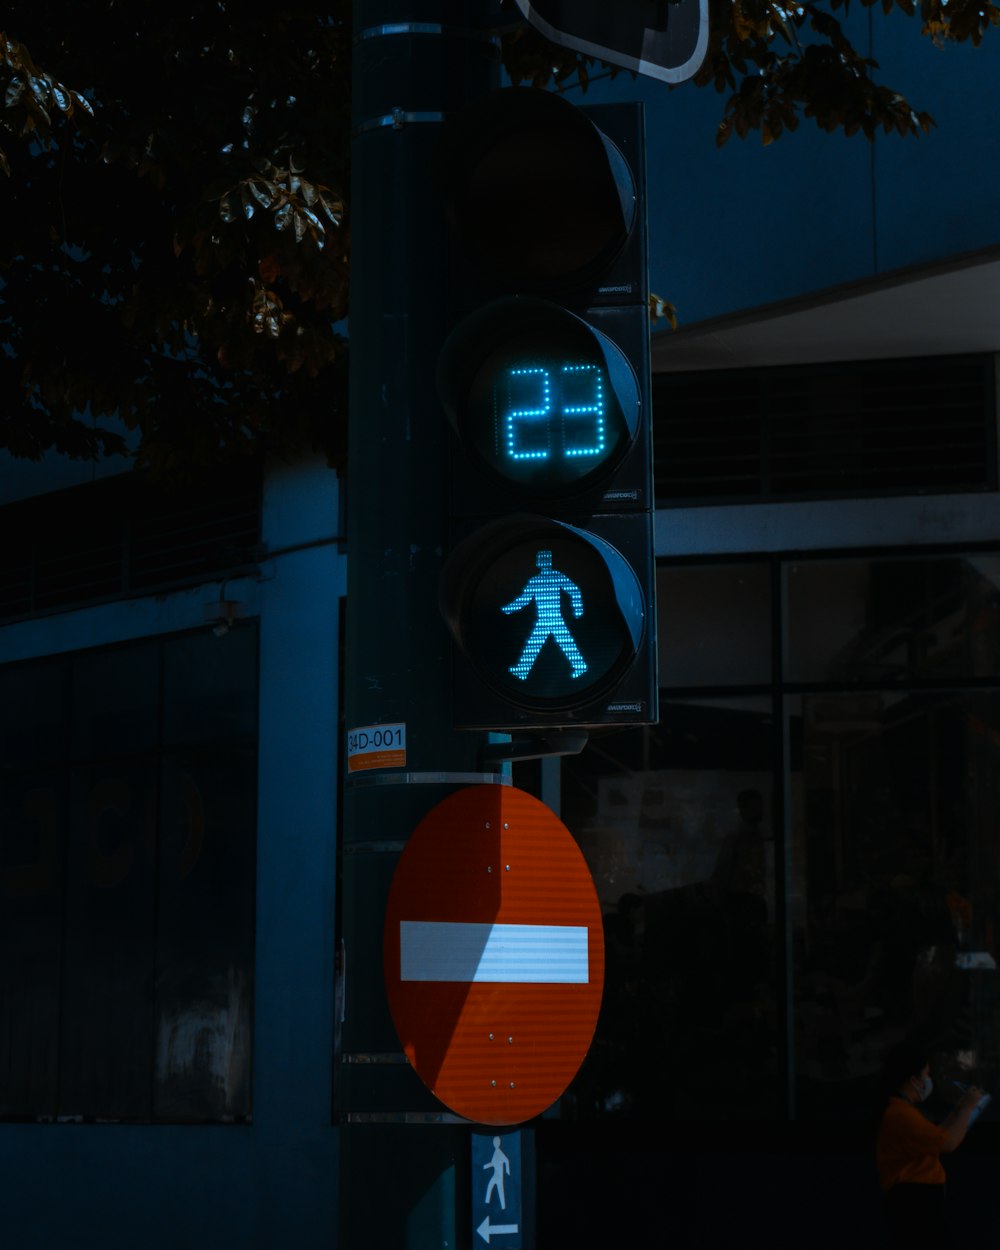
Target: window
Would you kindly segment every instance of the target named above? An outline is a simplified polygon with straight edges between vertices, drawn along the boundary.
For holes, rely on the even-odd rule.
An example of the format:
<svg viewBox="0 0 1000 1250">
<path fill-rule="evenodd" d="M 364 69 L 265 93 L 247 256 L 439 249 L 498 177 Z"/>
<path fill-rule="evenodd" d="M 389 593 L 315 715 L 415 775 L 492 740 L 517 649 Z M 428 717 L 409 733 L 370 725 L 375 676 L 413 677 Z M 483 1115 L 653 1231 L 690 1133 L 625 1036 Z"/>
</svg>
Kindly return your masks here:
<svg viewBox="0 0 1000 1250">
<path fill-rule="evenodd" d="M 162 639 L 0 668 L 0 1072 L 0 1115 L 7 1118 L 166 1121 L 242 1121 L 250 1116 L 250 1061 L 255 875 L 257 655 L 256 628 L 248 623 L 220 638 L 208 633 Z"/>
<path fill-rule="evenodd" d="M 583 755 L 564 762 L 564 819 L 575 832 L 594 875 L 605 918 L 606 958 L 605 996 L 594 1045 L 562 1111 L 584 1118 L 611 1113 L 655 1119 L 770 1118 L 777 1113 L 775 909 L 772 714 L 768 698 L 664 700 L 659 727 L 597 740 Z"/>
<path fill-rule="evenodd" d="M 654 377 L 655 488 L 659 508 L 694 503 L 945 493 L 996 490 L 994 358 L 987 355 L 937 357 L 665 374 Z"/>
<path fill-rule="evenodd" d="M 995 782 L 1000 736 L 1000 557 L 993 553 L 957 553 L 928 556 L 855 557 L 787 564 L 783 572 L 787 610 L 784 668 L 800 690 L 786 698 L 789 751 L 790 913 L 796 1096 L 801 1117 L 852 1114 L 871 1095 L 886 1047 L 905 1034 L 918 1034 L 937 1053 L 935 1080 L 944 1111 L 951 1080 L 974 1081 L 993 1089 L 1000 1077 L 1000 998 L 995 945 L 1000 909 L 996 880 L 1000 791 Z"/>
<path fill-rule="evenodd" d="M 933 1053 L 942 1114 L 954 1080 L 1000 1088 L 1000 886 L 997 874 L 1000 813 L 1000 555 L 988 551 L 664 564 L 657 570 L 662 719 L 656 728 L 595 735 L 583 755 L 563 761 L 562 812 L 591 865 L 606 918 L 607 997 L 593 1049 L 559 1111 L 563 1117 L 661 1119 L 772 1118 L 857 1120 L 869 1114 L 883 1057 L 896 1039 L 917 1033 Z"/>
<path fill-rule="evenodd" d="M 203 582 L 213 574 L 231 573 L 255 567 L 261 557 L 260 534 L 261 498 L 260 467 L 252 462 L 185 486 L 152 482 L 139 472 L 119 474 L 106 480 L 0 507 L 0 620 L 14 620 L 72 607 Z"/>
<path fill-rule="evenodd" d="M 1000 994 L 996 941 L 1000 907 L 996 867 L 1000 813 L 1000 689 L 805 695 L 788 701 L 792 762 L 790 922 L 794 954 L 793 1009 L 798 1109 L 803 1118 L 852 1114 L 872 1095 L 886 1048 L 905 1034 L 925 1038 L 937 1055 L 935 1082 L 945 1111 L 952 1080 L 995 1088 L 1000 1072 Z"/>
</svg>

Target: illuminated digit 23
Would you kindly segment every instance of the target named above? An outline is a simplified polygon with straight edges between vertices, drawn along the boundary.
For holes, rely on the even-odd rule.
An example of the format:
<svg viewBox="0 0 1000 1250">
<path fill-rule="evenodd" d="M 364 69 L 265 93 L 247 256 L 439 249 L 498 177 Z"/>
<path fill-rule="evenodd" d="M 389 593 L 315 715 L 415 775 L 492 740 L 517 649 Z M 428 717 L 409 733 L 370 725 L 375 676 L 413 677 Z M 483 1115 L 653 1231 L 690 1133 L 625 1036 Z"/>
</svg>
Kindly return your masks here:
<svg viewBox="0 0 1000 1250">
<path fill-rule="evenodd" d="M 510 406 L 503 415 L 503 439 L 506 453 L 512 460 L 549 459 L 553 452 L 553 390 L 557 393 L 559 402 L 556 410 L 560 427 L 559 452 L 563 457 L 572 458 L 602 455 L 606 445 L 605 404 L 602 371 L 594 364 L 562 364 L 557 383 L 554 387 L 551 371 L 541 366 L 511 368 L 508 372 L 508 395 L 524 393 L 527 378 L 537 386 L 534 405 Z"/>
</svg>

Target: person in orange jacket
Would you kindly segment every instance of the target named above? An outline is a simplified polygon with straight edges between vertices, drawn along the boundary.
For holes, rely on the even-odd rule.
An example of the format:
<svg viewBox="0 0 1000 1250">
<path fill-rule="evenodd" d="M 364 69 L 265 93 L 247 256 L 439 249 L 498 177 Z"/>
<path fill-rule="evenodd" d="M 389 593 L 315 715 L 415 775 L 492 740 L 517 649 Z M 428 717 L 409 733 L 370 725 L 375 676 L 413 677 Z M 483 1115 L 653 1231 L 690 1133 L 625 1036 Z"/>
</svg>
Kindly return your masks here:
<svg viewBox="0 0 1000 1250">
<path fill-rule="evenodd" d="M 900 1043 L 888 1055 L 884 1070 L 887 1098 L 877 1134 L 876 1155 L 879 1183 L 884 1195 L 890 1247 L 911 1250 L 926 1244 L 940 1250 L 947 1246 L 947 1227 L 945 1215 L 945 1171 L 940 1155 L 954 1151 L 965 1138 L 970 1120 L 985 1095 L 978 1087 L 968 1088 L 941 1124 L 934 1124 L 918 1107 L 928 1098 L 933 1088 L 928 1054 L 917 1043 Z"/>
</svg>

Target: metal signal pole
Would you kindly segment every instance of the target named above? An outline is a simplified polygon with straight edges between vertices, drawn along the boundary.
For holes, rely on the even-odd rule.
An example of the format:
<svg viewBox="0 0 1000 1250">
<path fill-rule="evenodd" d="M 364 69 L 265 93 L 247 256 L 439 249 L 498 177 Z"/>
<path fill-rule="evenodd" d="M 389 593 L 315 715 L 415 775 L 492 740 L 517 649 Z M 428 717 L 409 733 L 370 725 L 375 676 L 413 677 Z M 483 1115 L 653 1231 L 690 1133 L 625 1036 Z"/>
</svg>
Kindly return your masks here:
<svg viewBox="0 0 1000 1250">
<path fill-rule="evenodd" d="M 485 29 L 471 29 L 472 11 L 482 23 L 485 6 L 461 0 L 355 0 L 354 11 L 348 528 L 349 550 L 345 703 L 349 759 L 343 802 L 341 897 L 345 992 L 341 1050 L 337 1058 L 335 1114 L 340 1125 L 339 1245 L 344 1249 L 427 1250 L 469 1244 L 462 1214 L 468 1210 L 470 1130 L 433 1098 L 405 1061 L 389 1014 L 382 970 L 382 933 L 386 899 L 396 864 L 410 834 L 428 810 L 460 785 L 502 779 L 482 767 L 483 734 L 454 732 L 450 706 L 449 643 L 437 604 L 446 520 L 447 427 L 435 389 L 435 366 L 445 332 L 445 223 L 431 175 L 440 127 L 449 112 L 498 85 L 499 50 Z"/>
</svg>

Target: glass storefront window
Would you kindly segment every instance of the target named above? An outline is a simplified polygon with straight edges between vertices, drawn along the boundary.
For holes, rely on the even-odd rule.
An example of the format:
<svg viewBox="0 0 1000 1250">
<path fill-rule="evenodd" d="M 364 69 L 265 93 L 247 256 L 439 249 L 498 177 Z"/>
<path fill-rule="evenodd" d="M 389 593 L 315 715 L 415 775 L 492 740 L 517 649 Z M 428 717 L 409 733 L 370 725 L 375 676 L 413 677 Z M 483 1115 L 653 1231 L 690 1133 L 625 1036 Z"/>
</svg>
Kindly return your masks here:
<svg viewBox="0 0 1000 1250">
<path fill-rule="evenodd" d="M 62 719 L 68 670 L 66 663 L 49 662 L 0 667 L 0 767 L 11 768 L 36 765 L 37 761 L 60 757 L 65 749 L 66 730 Z"/>
<path fill-rule="evenodd" d="M 767 684 L 772 678 L 771 571 L 767 563 L 741 563 L 737 564 L 660 566 L 657 571 L 658 661 L 659 685 L 667 690 L 681 687 Z"/>
<path fill-rule="evenodd" d="M 604 1004 L 591 1054 L 563 1103 L 562 1114 L 585 1118 L 607 1114 L 692 1119 L 774 1116 L 776 1108 L 774 839 L 773 834 L 773 729 L 770 700 L 756 698 L 664 703 L 658 727 L 600 738 L 582 756 L 564 761 L 563 817 L 576 834 L 593 873 L 605 918 L 606 976 Z"/>
<path fill-rule="evenodd" d="M 912 680 L 945 680 L 992 676 L 1000 667 L 1000 555 L 970 554 L 957 556 L 832 559 L 787 564 L 784 579 L 786 618 L 784 675 L 786 682 L 849 682 L 878 683 Z"/>
<path fill-rule="evenodd" d="M 731 1119 L 859 1120 L 870 1117 L 886 1050 L 903 1037 L 918 1037 L 933 1056 L 938 1118 L 947 1112 L 956 1081 L 1000 1090 L 1000 841 L 1000 555 L 988 553 L 903 554 L 662 566 L 657 570 L 662 721 L 655 727 L 597 735 L 583 754 L 562 760 L 562 813 L 591 866 L 605 916 L 607 971 L 605 1002 L 591 1054 L 560 1107 L 562 1118 Z"/>
<path fill-rule="evenodd" d="M 0 1071 L 0 1120 L 73 1118 L 170 1122 L 246 1121 L 251 1115 L 250 1067 L 253 978 L 257 768 L 257 629 L 250 621 L 221 638 L 205 631 L 0 668 L 0 743 L 11 748 L 0 755 Z"/>
<path fill-rule="evenodd" d="M 870 1106 L 885 1051 L 904 1036 L 919 1036 L 935 1055 L 943 1113 L 954 1099 L 953 1080 L 996 1088 L 1000 1079 L 1000 995 L 996 943 L 998 895 L 996 830 L 1000 821 L 1000 690 L 801 695 L 789 703 L 791 872 L 790 912 L 794 958 L 793 1011 L 799 1117 L 856 1116 Z"/>
<path fill-rule="evenodd" d="M 158 734 L 160 693 L 160 660 L 158 644 L 145 642 L 77 656 L 72 663 L 72 754 L 77 758 L 119 752 L 128 754 L 155 748 Z"/>
</svg>

